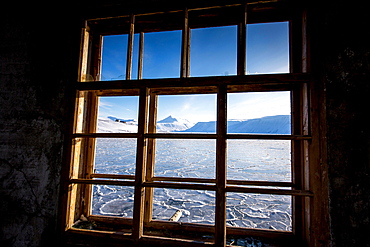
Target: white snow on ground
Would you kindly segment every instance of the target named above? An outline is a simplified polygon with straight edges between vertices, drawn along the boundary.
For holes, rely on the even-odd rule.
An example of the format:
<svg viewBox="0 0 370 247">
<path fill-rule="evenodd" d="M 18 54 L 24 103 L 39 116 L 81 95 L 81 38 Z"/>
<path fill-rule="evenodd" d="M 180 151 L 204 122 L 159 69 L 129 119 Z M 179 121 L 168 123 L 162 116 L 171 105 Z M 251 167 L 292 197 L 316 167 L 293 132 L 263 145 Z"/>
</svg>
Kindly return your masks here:
<svg viewBox="0 0 370 247">
<path fill-rule="evenodd" d="M 101 133 L 133 133 L 137 132 L 137 122 L 133 121 L 127 122 L 121 121 L 117 119 L 118 121 L 107 118 L 98 118 L 98 132 Z"/>
</svg>

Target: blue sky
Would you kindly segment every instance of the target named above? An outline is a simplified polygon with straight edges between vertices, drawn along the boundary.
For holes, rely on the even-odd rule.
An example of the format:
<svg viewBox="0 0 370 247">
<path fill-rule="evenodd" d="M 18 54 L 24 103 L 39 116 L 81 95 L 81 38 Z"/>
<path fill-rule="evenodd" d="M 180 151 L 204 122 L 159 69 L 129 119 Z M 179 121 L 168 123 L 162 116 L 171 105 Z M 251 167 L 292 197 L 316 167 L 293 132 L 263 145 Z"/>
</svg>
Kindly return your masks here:
<svg viewBox="0 0 370 247">
<path fill-rule="evenodd" d="M 190 63 L 190 76 L 205 76 L 236 75 L 236 56 L 237 26 L 231 26 L 212 28 L 192 29 L 191 34 Z M 247 74 L 289 73 L 288 22 L 281 23 L 255 24 L 247 24 Z M 181 31 L 172 31 L 168 32 L 145 33 L 144 41 L 143 78 L 178 78 L 180 74 L 181 46 Z M 290 114 L 290 99 L 289 92 L 272 92 L 268 93 L 247 93 L 229 94 L 228 119 L 249 119 L 272 115 Z M 176 96 L 159 96 L 158 109 L 158 121 L 170 115 L 194 121 L 212 121 L 216 119 L 216 95 L 178 95 Z M 102 80 L 125 80 L 127 41 L 127 35 L 104 36 L 103 43 Z M 128 119 L 132 118 L 137 119 L 138 97 L 100 97 L 99 117 L 113 116 Z M 132 79 L 137 79 L 138 53 L 139 36 L 135 34 L 134 41 Z"/>
</svg>

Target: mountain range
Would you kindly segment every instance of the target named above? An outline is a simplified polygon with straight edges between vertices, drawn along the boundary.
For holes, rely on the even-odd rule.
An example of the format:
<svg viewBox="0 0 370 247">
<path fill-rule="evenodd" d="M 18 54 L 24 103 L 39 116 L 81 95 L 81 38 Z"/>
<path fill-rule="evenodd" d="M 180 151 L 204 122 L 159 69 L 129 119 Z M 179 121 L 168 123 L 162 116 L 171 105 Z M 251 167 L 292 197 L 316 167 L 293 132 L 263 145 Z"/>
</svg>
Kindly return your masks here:
<svg viewBox="0 0 370 247">
<path fill-rule="evenodd" d="M 291 132 L 290 127 L 291 119 L 290 115 L 279 115 L 275 116 L 268 116 L 256 119 L 242 120 L 227 120 L 227 133 L 244 133 L 267 134 L 290 134 Z M 168 117 L 157 122 L 157 133 L 171 132 L 214 133 L 216 132 L 216 122 L 214 121 L 193 123 L 185 119 L 177 118 L 169 115 Z M 133 119 L 119 119 L 111 116 L 107 118 L 98 118 L 98 132 L 107 133 L 128 133 L 137 132 L 137 121 Z"/>
</svg>

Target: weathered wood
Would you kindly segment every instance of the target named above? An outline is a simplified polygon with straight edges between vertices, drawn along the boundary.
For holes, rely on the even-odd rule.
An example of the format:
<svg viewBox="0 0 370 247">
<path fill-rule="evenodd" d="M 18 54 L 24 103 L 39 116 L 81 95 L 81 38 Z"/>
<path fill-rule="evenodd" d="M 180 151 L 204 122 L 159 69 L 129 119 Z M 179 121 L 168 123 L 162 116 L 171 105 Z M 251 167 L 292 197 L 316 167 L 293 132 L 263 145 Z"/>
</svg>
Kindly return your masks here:
<svg viewBox="0 0 370 247">
<path fill-rule="evenodd" d="M 181 78 L 185 78 L 189 77 L 190 73 L 190 33 L 189 22 L 188 9 L 184 9 L 184 22 L 182 30 L 182 40 L 181 59 L 181 63 L 180 76 Z"/>
<path fill-rule="evenodd" d="M 146 147 L 146 140 L 144 135 L 147 131 L 148 115 L 148 88 L 142 87 L 140 91 L 139 104 L 138 134 L 137 143 L 136 169 L 135 173 L 136 181 L 135 179 L 134 202 L 133 222 L 132 229 L 133 241 L 137 244 L 143 233 L 144 209 L 145 192 L 144 189 L 143 184 L 145 180 L 146 164 L 146 156 L 147 152 Z"/>
<path fill-rule="evenodd" d="M 154 175 L 155 157 L 156 143 L 156 139 L 151 138 L 147 139 L 148 143 L 147 152 L 147 164 L 145 181 L 151 182 Z M 149 112 L 148 129 L 148 133 L 156 133 L 157 113 L 158 95 L 151 93 L 149 101 Z M 145 188 L 145 205 L 144 218 L 144 222 L 149 222 L 152 220 L 153 200 L 153 188 Z"/>
<path fill-rule="evenodd" d="M 161 188 L 179 189 L 196 190 L 210 190 L 214 191 L 216 190 L 216 186 L 214 185 L 210 185 L 192 184 L 185 184 L 175 183 L 157 182 L 145 182 L 143 185 L 144 187 Z"/>
<path fill-rule="evenodd" d="M 131 240 L 131 235 L 132 234 L 121 231 L 108 231 L 94 230 L 82 229 L 78 229 L 70 228 L 72 229 L 68 229 L 67 233 L 70 234 L 89 235 L 87 236 L 94 237 L 104 237 L 115 238 L 122 239 Z"/>
<path fill-rule="evenodd" d="M 86 116 L 84 120 L 88 123 L 84 132 L 96 132 L 97 126 L 97 119 L 98 111 L 99 99 L 94 92 L 89 92 L 86 103 L 88 111 L 88 116 Z M 95 154 L 96 138 L 87 138 L 86 149 L 84 150 L 85 154 L 86 160 L 84 160 L 85 167 L 84 174 L 80 174 L 80 178 L 90 178 L 91 173 L 94 173 Z M 91 212 L 92 192 L 92 185 L 86 185 L 85 188 L 84 203 L 85 205 L 82 212 L 84 215 L 89 216 Z"/>
<path fill-rule="evenodd" d="M 139 91 L 141 91 L 137 88 L 135 89 L 120 89 L 106 90 L 102 90 L 96 91 L 97 96 L 139 96 Z"/>
<path fill-rule="evenodd" d="M 263 181 L 257 181 L 239 180 L 227 180 L 227 184 L 230 185 L 237 185 L 260 186 L 264 186 L 283 187 L 293 187 L 294 185 L 294 183 L 288 182 L 281 182 Z"/>
<path fill-rule="evenodd" d="M 297 84 L 309 82 L 311 75 L 297 73 L 295 74 L 282 74 L 260 75 L 229 76 L 196 77 L 182 78 L 149 79 L 135 80 L 124 80 L 110 81 L 90 82 L 76 83 L 76 89 L 81 91 L 86 90 L 104 90 L 109 89 L 113 90 L 116 89 L 120 90 L 125 89 L 139 89 L 140 87 L 157 88 L 163 87 L 166 88 L 172 87 L 178 89 L 190 87 L 215 86 L 217 87 L 221 84 L 226 84 L 229 86 L 236 85 L 242 85 L 246 86 L 250 84 L 258 84 L 267 86 L 280 86 L 289 85 L 293 86 Z M 248 90 L 247 86 L 246 88 L 242 90 Z"/>
<path fill-rule="evenodd" d="M 308 197 L 312 197 L 313 195 L 314 194 L 310 191 L 306 190 L 298 190 L 278 189 L 271 189 L 253 188 L 247 187 L 231 186 L 227 186 L 226 189 L 227 192 L 247 193 L 264 194 L 284 195 L 297 196 Z"/>
<path fill-rule="evenodd" d="M 195 178 L 191 178 L 177 177 L 179 178 L 173 177 L 156 177 L 158 176 L 154 177 L 153 176 L 152 180 L 158 182 L 172 182 L 189 183 L 216 183 L 216 180 L 214 179 L 209 179 Z"/>
<path fill-rule="evenodd" d="M 61 229 L 66 230 L 70 228 L 76 220 L 76 216 L 80 213 L 76 211 L 76 207 L 78 202 L 77 197 L 77 190 L 78 186 L 75 184 L 70 184 L 66 183 L 63 186 L 67 194 L 63 195 L 62 201 L 67 204 L 65 204 L 65 214 L 62 218 L 62 226 L 60 226 Z M 87 76 L 89 47 L 90 41 L 90 35 L 87 29 L 86 22 L 81 31 L 81 37 L 80 56 L 78 72 L 78 81 L 82 82 L 86 81 Z M 80 166 L 80 155 L 82 147 L 81 146 L 81 139 L 70 139 L 70 149 L 69 160 L 67 159 L 69 167 L 68 173 L 65 173 L 61 176 L 66 180 L 69 178 L 77 178 L 79 174 Z M 84 103 L 86 92 L 82 92 L 76 91 L 76 97 L 74 101 L 74 113 L 72 121 L 70 126 L 72 126 L 70 135 L 71 134 L 83 131 L 84 109 Z"/>
<path fill-rule="evenodd" d="M 107 185 L 128 186 L 135 186 L 135 182 L 133 181 L 128 181 L 110 180 L 106 180 L 98 179 L 100 180 L 92 179 L 73 179 L 69 180 L 69 183 L 74 184 L 85 184 L 90 185 L 94 184 Z"/>
<path fill-rule="evenodd" d="M 227 144 L 226 140 L 227 126 L 227 89 L 226 85 L 221 85 L 219 89 L 217 96 L 217 132 L 216 155 L 216 197 L 215 220 L 215 246 L 226 246 L 226 191 L 227 167 L 226 162 Z"/>
<path fill-rule="evenodd" d="M 181 210 L 177 210 L 170 218 L 169 221 L 173 221 L 176 222 L 180 219 L 182 215 L 182 211 Z"/>
<path fill-rule="evenodd" d="M 276 135 L 270 134 L 272 135 L 254 134 L 227 134 L 227 139 L 249 139 L 262 140 L 260 139 L 267 140 L 311 140 L 312 138 L 311 136 L 307 135 Z"/>
<path fill-rule="evenodd" d="M 128 226 L 132 225 L 133 220 L 132 218 L 128 218 L 111 216 L 96 215 L 92 215 L 88 218 L 93 221 L 106 223 L 111 225 L 114 226 Z"/>
<path fill-rule="evenodd" d="M 72 138 L 138 138 L 138 133 L 78 133 L 72 135 Z"/>
<path fill-rule="evenodd" d="M 90 175 L 90 178 L 102 178 L 119 179 L 124 179 L 135 180 L 135 176 L 133 175 L 127 175 L 111 174 L 99 174 L 95 173 Z"/>
<path fill-rule="evenodd" d="M 155 236 L 149 236 L 145 235 L 141 240 L 140 238 L 140 243 L 144 246 L 148 246 L 153 245 L 157 246 L 162 245 L 170 246 L 187 247 L 191 246 L 192 247 L 211 246 L 213 246 L 213 242 L 209 241 L 197 241 L 189 239 L 185 239 L 175 238 L 177 239 Z"/>
<path fill-rule="evenodd" d="M 126 65 L 126 80 L 130 80 L 131 79 L 132 65 L 133 50 L 134 36 L 134 27 L 135 17 L 132 13 L 130 16 L 130 26 L 128 40 L 127 56 Z"/>
<path fill-rule="evenodd" d="M 87 30 L 87 28 L 83 28 L 82 32 L 81 33 L 81 39 L 80 56 L 79 67 L 78 71 L 79 71 L 78 77 L 78 81 L 82 82 L 86 82 L 87 80 L 87 71 L 88 57 L 89 51 L 88 53 L 89 46 L 89 42 L 90 36 L 89 38 L 89 33 Z"/>
<path fill-rule="evenodd" d="M 138 73 L 137 78 L 138 80 L 142 79 L 143 70 L 143 66 L 144 50 L 144 32 L 140 32 L 139 40 L 139 44 L 138 67 Z"/>
<path fill-rule="evenodd" d="M 229 227 L 228 225 L 227 230 L 227 235 L 235 235 L 248 236 L 259 237 L 263 237 L 275 240 L 286 240 L 287 243 L 291 243 L 291 242 L 295 237 L 293 233 L 288 231 L 273 230 L 267 229 L 256 229 L 241 227 Z"/>
<path fill-rule="evenodd" d="M 174 133 L 158 133 L 154 134 L 154 133 L 152 134 L 148 134 L 144 135 L 148 138 L 165 139 L 216 139 L 218 135 L 214 134 L 196 134 L 190 133 L 186 134 Z"/>
<path fill-rule="evenodd" d="M 242 8 L 241 20 L 239 24 L 238 25 L 238 32 L 237 41 L 238 39 L 237 46 L 237 75 L 245 75 L 246 73 L 246 56 L 247 38 L 247 34 L 246 30 L 247 24 L 247 4 L 245 3 L 243 10 Z"/>
<path fill-rule="evenodd" d="M 310 140 L 313 138 L 309 135 L 276 135 L 270 134 L 272 135 L 254 134 L 246 134 L 240 133 L 242 134 L 227 134 L 225 139 L 254 139 L 258 140 L 262 139 L 267 140 Z M 217 134 L 204 134 L 198 133 L 200 134 L 192 133 L 185 134 L 175 133 L 147 133 L 149 134 L 144 134 L 145 138 L 168 139 L 217 139 Z M 139 134 L 135 133 L 76 133 L 78 134 L 73 134 L 73 138 L 137 138 Z"/>
</svg>

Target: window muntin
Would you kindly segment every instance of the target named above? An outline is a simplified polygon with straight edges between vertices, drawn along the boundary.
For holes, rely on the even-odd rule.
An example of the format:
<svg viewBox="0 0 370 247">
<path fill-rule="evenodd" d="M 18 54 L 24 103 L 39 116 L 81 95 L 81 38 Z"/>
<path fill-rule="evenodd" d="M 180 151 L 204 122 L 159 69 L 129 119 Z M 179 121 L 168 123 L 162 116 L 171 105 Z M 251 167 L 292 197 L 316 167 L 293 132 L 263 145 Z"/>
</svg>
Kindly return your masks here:
<svg viewBox="0 0 370 247">
<path fill-rule="evenodd" d="M 157 95 L 169 90 L 166 94 L 184 94 L 184 89 L 174 83 L 182 82 L 178 79 L 171 83 L 167 80 L 158 80 L 159 84 L 153 81 L 143 81 L 139 83 L 126 81 L 121 84 L 108 84 L 112 89 L 102 86 L 103 91 L 93 86 L 90 93 L 100 95 L 137 95 L 141 91 L 139 117 L 139 133 L 110 133 L 113 135 L 101 135 L 105 138 L 127 138 L 132 137 L 137 138 L 137 164 L 136 177 L 114 176 L 113 174 L 100 180 L 89 181 L 82 176 L 76 180 L 75 175 L 69 183 L 78 184 L 81 188 L 85 183 L 87 188 L 93 184 L 106 184 L 116 186 L 121 185 L 128 186 L 135 186 L 133 221 L 127 221 L 115 220 L 133 226 L 132 238 L 140 239 L 141 233 L 136 230 L 143 221 L 152 226 L 156 225 L 150 221 L 152 217 L 151 209 L 144 208 L 144 216 L 137 213 L 145 198 L 146 203 L 153 201 L 153 194 L 149 191 L 161 188 L 215 191 L 223 187 L 223 183 L 219 176 L 227 163 L 222 161 L 225 157 L 222 150 L 223 143 L 230 139 L 257 139 L 286 140 L 293 141 L 294 145 L 293 152 L 301 147 L 311 137 L 302 135 L 304 122 L 298 113 L 304 111 L 299 107 L 305 104 L 299 104 L 301 90 L 301 86 L 308 82 L 307 78 L 300 79 L 294 76 L 278 76 L 265 78 L 239 77 L 234 78 L 226 76 L 224 80 L 219 80 L 209 84 L 210 80 L 186 80 L 187 87 L 194 88 L 201 86 L 208 89 L 204 91 L 195 91 L 203 93 L 217 92 L 218 112 L 217 127 L 217 132 L 210 134 L 198 134 L 190 133 L 180 137 L 186 139 L 217 139 L 217 151 L 221 158 L 216 161 L 216 180 L 209 179 L 179 178 L 170 177 L 166 178 L 156 178 L 147 173 L 150 166 L 143 170 L 141 169 L 152 162 L 149 154 L 153 154 L 153 149 L 156 140 L 163 137 L 173 139 L 172 133 L 165 135 L 153 132 L 156 119 L 152 117 L 157 107 L 151 107 L 154 101 L 150 100 Z M 273 135 L 269 136 L 257 134 L 238 134 L 223 132 L 219 124 L 224 121 L 226 126 L 227 114 L 226 105 L 228 93 L 242 92 L 254 92 L 277 91 L 293 91 L 292 104 L 293 108 L 292 123 L 292 133 L 288 135 Z M 232 193 L 252 194 L 259 193 L 263 195 L 282 195 L 300 199 L 312 195 L 309 191 L 302 190 L 302 183 L 294 184 L 289 182 L 257 181 L 248 181 L 232 180 L 225 182 L 226 188 L 222 190 L 224 194 L 216 193 L 216 201 L 225 203 L 227 194 Z M 213 229 L 205 227 L 204 230 L 215 233 L 215 244 L 226 240 L 219 236 L 225 230 L 226 222 L 220 221 L 219 213 L 227 215 L 216 202 L 216 210 L 215 225 Z M 73 138 L 80 138 L 90 140 L 89 136 L 99 136 L 99 132 L 95 134 L 93 128 L 87 128 L 84 134 L 75 134 Z M 300 169 L 295 170 L 298 165 L 294 165 L 294 181 L 302 181 L 298 174 Z M 299 155 L 293 155 L 292 161 L 296 164 L 300 162 Z M 293 214 L 293 228 L 300 219 Z M 288 188 L 293 187 L 298 190 L 279 189 L 279 185 Z M 100 178 L 95 173 L 86 177 Z M 235 232 L 233 228 L 227 227 L 228 231 Z M 262 234 L 273 235 L 270 231 Z M 87 90 L 82 85 L 79 90 Z M 244 232 L 248 232 L 248 229 L 240 228 Z M 259 188 L 266 187 L 275 186 L 275 188 Z M 81 161 L 89 163 L 89 159 Z M 148 106 L 144 107 L 144 101 Z M 225 109 L 221 109 L 224 103 Z M 251 189 L 251 185 L 257 188 Z M 145 192 L 144 198 L 141 192 Z M 86 215 L 92 215 L 88 211 Z"/>
</svg>

